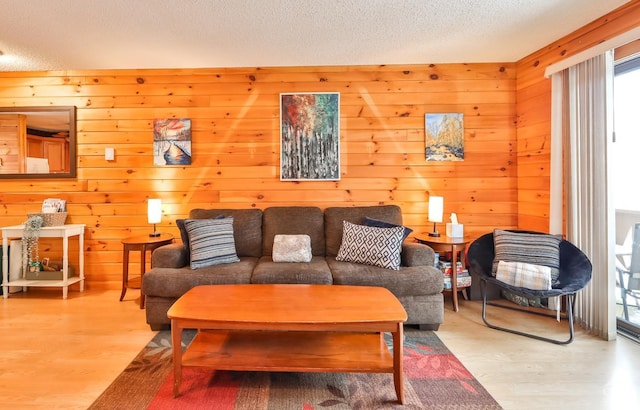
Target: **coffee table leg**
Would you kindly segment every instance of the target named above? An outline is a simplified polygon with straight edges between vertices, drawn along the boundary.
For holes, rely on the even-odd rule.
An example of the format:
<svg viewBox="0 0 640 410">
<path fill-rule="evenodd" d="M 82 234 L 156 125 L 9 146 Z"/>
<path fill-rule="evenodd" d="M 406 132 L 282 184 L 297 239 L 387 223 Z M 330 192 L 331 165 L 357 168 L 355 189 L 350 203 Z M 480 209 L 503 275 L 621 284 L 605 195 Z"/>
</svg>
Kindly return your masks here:
<svg viewBox="0 0 640 410">
<path fill-rule="evenodd" d="M 181 362 L 182 356 L 181 342 L 182 336 L 182 328 L 178 324 L 176 320 L 172 320 L 171 328 L 172 340 L 172 354 L 174 370 L 174 397 L 178 397 L 181 383 L 182 370 L 182 366 Z"/>
<path fill-rule="evenodd" d="M 403 324 L 398 322 L 397 330 L 392 333 L 393 340 L 394 384 L 398 400 L 400 404 L 404 404 L 404 391 L 403 368 Z"/>
</svg>

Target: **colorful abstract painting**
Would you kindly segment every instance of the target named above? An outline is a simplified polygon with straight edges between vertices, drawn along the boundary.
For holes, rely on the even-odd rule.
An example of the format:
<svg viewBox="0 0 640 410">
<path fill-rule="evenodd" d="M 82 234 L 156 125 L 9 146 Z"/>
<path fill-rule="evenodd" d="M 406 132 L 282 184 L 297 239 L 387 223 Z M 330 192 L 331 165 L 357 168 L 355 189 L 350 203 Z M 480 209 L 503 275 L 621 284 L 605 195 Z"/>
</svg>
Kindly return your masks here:
<svg viewBox="0 0 640 410">
<path fill-rule="evenodd" d="M 191 165 L 191 119 L 154 119 L 153 127 L 154 143 L 154 165 Z"/>
<path fill-rule="evenodd" d="M 281 158 L 280 179 L 284 181 L 315 180 L 340 180 L 340 134 L 339 93 L 282 93 L 280 97 L 281 128 L 280 133 L 280 152 Z"/>
<path fill-rule="evenodd" d="M 463 113 L 434 113 L 432 114 L 425 114 L 425 155 L 427 161 L 464 161 L 464 136 Z"/>
</svg>

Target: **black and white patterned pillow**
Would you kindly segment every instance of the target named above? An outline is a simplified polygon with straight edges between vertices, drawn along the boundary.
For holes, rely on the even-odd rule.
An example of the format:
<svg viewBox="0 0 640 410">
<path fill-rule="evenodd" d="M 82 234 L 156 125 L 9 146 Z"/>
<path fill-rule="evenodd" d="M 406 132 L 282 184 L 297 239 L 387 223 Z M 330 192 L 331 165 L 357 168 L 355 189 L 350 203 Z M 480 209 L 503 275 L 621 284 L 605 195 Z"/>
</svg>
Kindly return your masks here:
<svg viewBox="0 0 640 410">
<path fill-rule="evenodd" d="M 366 226 L 353 224 L 347 221 L 343 221 L 343 233 L 342 240 L 336 260 L 341 261 L 359 263 L 395 270 L 399 270 L 401 258 L 400 256 L 404 232 L 404 228 L 401 226 L 390 228 L 383 228 Z"/>
<path fill-rule="evenodd" d="M 559 245 L 562 239 L 559 235 L 513 232 L 495 229 L 493 234 L 495 255 L 493 263 L 492 272 L 493 276 L 496 276 L 497 268 L 499 261 L 514 262 L 520 262 L 535 265 L 551 267 L 551 275 L 552 283 L 556 283 L 559 275 L 560 258 L 559 253 Z"/>
<path fill-rule="evenodd" d="M 239 260 L 236 253 L 233 229 L 233 216 L 221 219 L 197 219 L 184 221 L 185 227 L 189 237 L 189 242 L 191 257 L 190 269 L 196 269 L 219 264 L 238 262 Z"/>
</svg>

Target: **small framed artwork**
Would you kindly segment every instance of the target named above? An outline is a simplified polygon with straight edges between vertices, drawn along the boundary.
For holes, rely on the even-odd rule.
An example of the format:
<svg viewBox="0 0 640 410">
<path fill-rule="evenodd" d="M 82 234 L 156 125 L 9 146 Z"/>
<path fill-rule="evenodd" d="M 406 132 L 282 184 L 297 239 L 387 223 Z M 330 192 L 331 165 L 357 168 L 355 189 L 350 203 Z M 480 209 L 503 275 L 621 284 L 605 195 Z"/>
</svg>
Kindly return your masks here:
<svg viewBox="0 0 640 410">
<path fill-rule="evenodd" d="M 425 157 L 426 161 L 464 161 L 464 134 L 463 113 L 430 113 L 425 115 Z"/>
<path fill-rule="evenodd" d="M 340 126 L 339 93 L 280 93 L 280 181 L 327 180 L 340 180 Z"/>
<path fill-rule="evenodd" d="M 186 118 L 181 119 L 154 119 L 153 125 L 154 151 L 154 165 L 190 165 L 192 157 L 191 150 L 191 120 Z"/>
</svg>

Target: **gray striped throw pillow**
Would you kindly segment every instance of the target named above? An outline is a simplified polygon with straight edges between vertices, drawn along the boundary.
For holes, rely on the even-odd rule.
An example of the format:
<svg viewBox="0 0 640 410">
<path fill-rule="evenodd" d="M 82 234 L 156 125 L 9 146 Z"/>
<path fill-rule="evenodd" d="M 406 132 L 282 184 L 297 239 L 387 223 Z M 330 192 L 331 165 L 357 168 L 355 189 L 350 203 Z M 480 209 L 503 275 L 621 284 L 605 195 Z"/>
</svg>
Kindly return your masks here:
<svg viewBox="0 0 640 410">
<path fill-rule="evenodd" d="M 196 269 L 219 264 L 238 262 L 239 260 L 236 253 L 233 228 L 233 216 L 221 219 L 206 219 L 184 220 L 185 227 L 189 237 L 189 244 L 191 256 L 191 269 Z"/>
<path fill-rule="evenodd" d="M 559 235 L 512 232 L 496 229 L 493 234 L 495 255 L 493 263 L 492 275 L 496 276 L 497 267 L 499 261 L 528 263 L 529 264 L 551 267 L 551 274 L 552 284 L 558 281 L 560 261 L 559 252 L 559 245 L 562 239 Z"/>
</svg>

